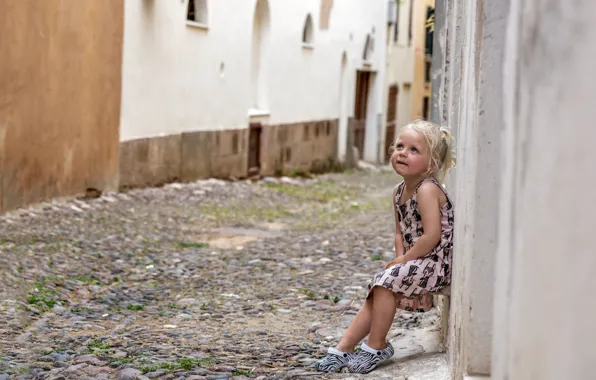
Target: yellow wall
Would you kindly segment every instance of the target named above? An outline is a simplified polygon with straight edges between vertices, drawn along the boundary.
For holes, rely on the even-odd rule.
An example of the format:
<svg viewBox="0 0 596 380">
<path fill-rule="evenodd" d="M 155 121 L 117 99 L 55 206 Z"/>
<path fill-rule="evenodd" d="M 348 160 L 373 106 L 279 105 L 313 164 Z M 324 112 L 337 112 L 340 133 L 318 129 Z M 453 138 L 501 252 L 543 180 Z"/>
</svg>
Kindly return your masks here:
<svg viewBox="0 0 596 380">
<path fill-rule="evenodd" d="M 426 115 L 423 115 L 423 103 L 425 95 L 428 99 L 430 104 L 431 88 L 430 83 L 425 83 L 425 63 L 427 58 L 425 52 L 425 46 L 426 38 L 425 27 L 427 19 L 426 15 L 428 5 L 434 8 L 435 0 L 425 0 L 423 1 L 414 1 L 413 20 L 414 18 L 413 27 L 414 61 L 414 78 L 412 86 L 412 119 L 426 118 Z"/>
<path fill-rule="evenodd" d="M 123 0 L 72 1 L 50 0 L 1 0 L 0 8 L 0 212 L 54 197 L 77 194 L 89 187 L 105 190 L 117 186 L 123 28 Z"/>
</svg>

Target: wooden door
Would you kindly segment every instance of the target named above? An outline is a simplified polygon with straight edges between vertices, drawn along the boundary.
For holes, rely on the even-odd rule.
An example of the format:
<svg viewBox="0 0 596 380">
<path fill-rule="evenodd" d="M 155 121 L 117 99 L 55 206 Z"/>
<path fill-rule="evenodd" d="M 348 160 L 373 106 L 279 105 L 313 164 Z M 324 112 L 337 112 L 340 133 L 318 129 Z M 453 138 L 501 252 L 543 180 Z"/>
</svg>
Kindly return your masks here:
<svg viewBox="0 0 596 380">
<path fill-rule="evenodd" d="M 385 162 L 389 162 L 391 156 L 391 152 L 389 150 L 395 138 L 395 133 L 397 122 L 398 90 L 398 85 L 393 85 L 389 87 L 388 98 L 387 112 L 386 125 L 385 148 Z"/>
<path fill-rule="evenodd" d="M 249 129 L 249 138 L 248 161 L 248 176 L 258 175 L 260 171 L 261 135 L 262 131 L 262 127 L 260 123 L 251 123 Z"/>
<path fill-rule="evenodd" d="M 366 121 L 370 80 L 370 72 L 366 71 L 357 71 L 355 99 L 354 122 L 354 131 L 353 129 L 354 137 L 354 146 L 359 149 L 360 160 L 363 156 L 365 143 Z"/>
</svg>

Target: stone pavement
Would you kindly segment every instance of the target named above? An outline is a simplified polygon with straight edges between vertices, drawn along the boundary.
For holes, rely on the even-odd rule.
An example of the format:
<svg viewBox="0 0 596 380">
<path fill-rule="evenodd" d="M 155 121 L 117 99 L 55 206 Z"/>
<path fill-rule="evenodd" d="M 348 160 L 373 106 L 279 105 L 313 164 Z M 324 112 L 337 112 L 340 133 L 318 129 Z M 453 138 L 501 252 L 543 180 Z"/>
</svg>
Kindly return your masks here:
<svg viewBox="0 0 596 380">
<path fill-rule="evenodd" d="M 390 193 L 398 178 L 389 170 L 367 170 L 321 176 L 313 179 L 269 178 L 256 182 L 207 180 L 105 195 L 92 199 L 54 201 L 0 216 L 0 378 L 77 379 L 180 379 L 401 378 L 413 380 L 448 379 L 444 355 L 439 353 L 437 312 L 422 314 L 404 313 L 397 317 L 390 336 L 398 351 L 394 361 L 365 377 L 348 374 L 323 375 L 313 372 L 312 364 L 328 346 L 334 345 L 362 302 L 369 277 L 392 258 L 393 221 Z"/>
</svg>

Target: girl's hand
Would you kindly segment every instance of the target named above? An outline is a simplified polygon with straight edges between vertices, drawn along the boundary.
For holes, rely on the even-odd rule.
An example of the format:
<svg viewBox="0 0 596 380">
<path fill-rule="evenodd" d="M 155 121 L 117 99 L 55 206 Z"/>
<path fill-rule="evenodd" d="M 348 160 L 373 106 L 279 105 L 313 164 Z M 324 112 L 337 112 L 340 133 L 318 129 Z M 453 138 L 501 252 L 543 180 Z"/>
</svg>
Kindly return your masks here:
<svg viewBox="0 0 596 380">
<path fill-rule="evenodd" d="M 399 264 L 403 264 L 407 261 L 404 260 L 404 256 L 400 256 L 389 263 L 387 264 L 386 269 Z"/>
</svg>

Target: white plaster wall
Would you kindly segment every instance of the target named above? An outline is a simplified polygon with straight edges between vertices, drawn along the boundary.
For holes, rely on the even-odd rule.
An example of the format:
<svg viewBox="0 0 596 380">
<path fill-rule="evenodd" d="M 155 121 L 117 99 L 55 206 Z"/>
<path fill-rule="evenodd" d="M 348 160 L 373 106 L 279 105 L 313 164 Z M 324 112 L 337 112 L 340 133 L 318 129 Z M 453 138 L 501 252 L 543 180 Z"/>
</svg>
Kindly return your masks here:
<svg viewBox="0 0 596 380">
<path fill-rule="evenodd" d="M 409 9 L 412 5 L 412 0 L 404 0 L 400 6 L 399 15 L 399 21 L 397 25 L 399 29 L 398 40 L 394 41 L 393 30 L 388 37 L 387 66 L 387 72 L 386 77 L 388 85 L 396 83 L 400 85 L 400 93 L 403 89 L 403 83 L 412 83 L 414 78 L 414 44 L 408 44 Z M 414 27 L 414 33 L 416 33 L 418 28 Z"/>
<path fill-rule="evenodd" d="M 226 8 L 209 5 L 209 30 L 186 26 L 186 2 L 166 0 L 125 0 L 125 19 L 121 140 L 179 133 L 183 131 L 239 127 L 245 125 L 251 94 L 250 62 L 252 22 L 254 1 L 226 0 L 226 4 L 236 6 L 236 12 L 226 12 Z M 224 78 L 220 76 L 219 68 L 222 61 L 225 66 Z"/>
<path fill-rule="evenodd" d="M 414 49 L 414 44 L 408 44 L 408 35 L 409 9 L 412 5 L 412 0 L 403 0 L 400 5 L 399 14 L 399 21 L 396 26 L 399 28 L 398 41 L 394 41 L 393 27 L 388 38 L 386 81 L 386 93 L 390 85 L 397 84 L 399 88 L 397 115 L 397 127 L 399 128 L 411 121 L 412 106 L 411 89 L 406 89 L 404 85 L 406 83 L 413 84 L 414 76 L 414 62 L 415 56 Z M 385 109 L 387 109 L 387 98 L 385 104 Z"/>
<path fill-rule="evenodd" d="M 125 0 L 125 30 L 121 140 L 172 134 L 189 131 L 247 127 L 248 121 L 248 110 L 254 102 L 251 75 L 251 46 L 255 0 L 210 0 L 208 30 L 187 26 L 185 20 L 187 0 Z M 342 53 L 347 54 L 347 73 L 344 85 L 345 91 L 349 92 L 348 116 L 353 114 L 353 98 L 355 82 L 355 70 L 362 67 L 362 55 L 366 35 L 374 30 L 375 44 L 370 62 L 381 84 L 384 80 L 386 48 L 385 34 L 387 5 L 385 0 L 343 0 L 334 2 L 328 30 L 319 30 L 320 1 L 316 0 L 269 0 L 270 16 L 270 35 L 268 52 L 266 86 L 269 122 L 274 124 L 333 118 L 338 118 L 340 113 L 340 79 Z M 302 31 L 308 12 L 313 16 L 315 40 L 312 50 L 302 47 Z M 377 85 L 373 93 L 370 114 L 374 118 L 383 111 L 384 87 Z M 364 157 L 373 158 L 377 155 L 378 136 L 374 133 L 368 139 Z M 222 76 L 219 69 L 222 63 L 226 66 Z M 369 132 L 377 130 L 375 125 L 370 125 Z"/>
<path fill-rule="evenodd" d="M 460 379 L 465 375 L 489 375 L 491 371 L 495 261 L 499 228 L 499 192 L 502 171 L 501 148 L 503 120 L 502 88 L 506 17 L 508 13 L 509 0 L 497 2 L 474 2 L 454 1 L 448 6 L 451 19 L 448 23 L 451 47 L 449 60 L 451 65 L 460 65 L 448 69 L 453 82 L 446 89 L 451 97 L 447 115 L 450 120 L 457 120 L 456 131 L 458 146 L 456 176 L 450 179 L 450 189 L 454 191 L 456 207 L 456 229 L 452 296 L 453 306 L 452 317 L 451 358 L 454 379 Z M 461 54 L 461 60 L 453 59 Z"/>
<path fill-rule="evenodd" d="M 501 337 L 495 344 L 495 366 L 492 378 L 498 380 L 517 380 L 594 379 L 596 328 L 594 324 L 596 282 L 596 256 L 594 248 L 594 218 L 596 207 L 592 199 L 596 182 L 594 142 L 596 138 L 594 96 L 596 81 L 592 73 L 596 56 L 596 27 L 592 16 L 596 11 L 596 2 L 583 2 L 571 7 L 559 2 L 513 0 L 509 43 L 507 47 L 505 100 L 506 108 L 506 128 L 505 171 L 501 201 L 501 234 L 497 272 L 497 306 L 504 309 L 504 323 L 495 324 L 495 334 Z M 557 34 L 552 34 L 552 24 L 557 24 Z"/>
</svg>

